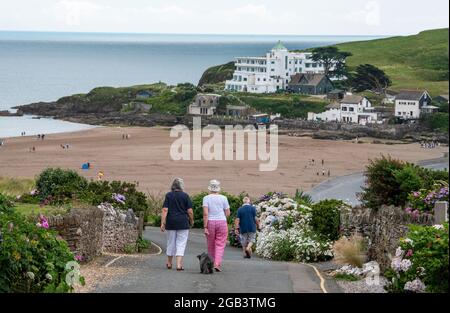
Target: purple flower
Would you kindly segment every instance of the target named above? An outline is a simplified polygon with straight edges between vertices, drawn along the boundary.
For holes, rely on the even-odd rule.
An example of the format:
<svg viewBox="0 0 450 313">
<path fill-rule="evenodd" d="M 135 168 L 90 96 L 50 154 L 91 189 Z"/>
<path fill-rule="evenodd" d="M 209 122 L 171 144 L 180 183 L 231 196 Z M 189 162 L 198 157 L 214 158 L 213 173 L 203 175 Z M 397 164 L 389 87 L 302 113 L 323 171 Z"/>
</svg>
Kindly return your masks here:
<svg viewBox="0 0 450 313">
<path fill-rule="evenodd" d="M 411 214 L 411 212 L 414 210 L 410 207 L 407 207 L 405 210 L 406 213 Z"/>
<path fill-rule="evenodd" d="M 415 209 L 417 210 L 415 210 L 412 212 L 412 216 L 413 218 L 417 218 L 420 214 L 419 210 Z"/>
<path fill-rule="evenodd" d="M 83 261 L 83 256 L 81 255 L 76 255 L 75 258 L 75 260 L 79 262 Z"/>
<path fill-rule="evenodd" d="M 122 203 L 120 204 L 125 204 L 126 198 L 124 195 L 120 194 L 115 194 L 115 192 L 112 196 L 113 199 L 117 202 Z"/>
</svg>

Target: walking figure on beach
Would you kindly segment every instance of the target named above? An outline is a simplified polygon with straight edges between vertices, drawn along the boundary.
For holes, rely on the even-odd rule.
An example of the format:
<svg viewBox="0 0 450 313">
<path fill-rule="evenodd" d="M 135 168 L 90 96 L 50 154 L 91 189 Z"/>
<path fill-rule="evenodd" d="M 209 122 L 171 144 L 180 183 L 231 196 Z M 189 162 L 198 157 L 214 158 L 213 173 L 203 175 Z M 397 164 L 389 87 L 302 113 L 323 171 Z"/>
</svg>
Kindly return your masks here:
<svg viewBox="0 0 450 313">
<path fill-rule="evenodd" d="M 228 228 L 227 219 L 230 215 L 230 206 L 227 197 L 219 194 L 221 189 L 219 180 L 211 180 L 208 187 L 210 194 L 203 198 L 203 215 L 204 233 L 207 239 L 208 253 L 214 261 L 214 269 L 218 272 L 222 272 L 222 262 L 228 234 Z"/>
<path fill-rule="evenodd" d="M 184 192 L 184 181 L 180 178 L 176 178 L 172 184 L 170 192 L 166 194 L 162 210 L 161 227 L 161 231 L 167 233 L 167 260 L 166 265 L 167 269 L 172 269 L 174 256 L 176 259 L 176 267 L 177 271 L 184 271 L 183 259 L 189 234 L 189 228 L 194 225 L 194 216 L 192 206 L 192 202 L 188 194 Z"/>
</svg>

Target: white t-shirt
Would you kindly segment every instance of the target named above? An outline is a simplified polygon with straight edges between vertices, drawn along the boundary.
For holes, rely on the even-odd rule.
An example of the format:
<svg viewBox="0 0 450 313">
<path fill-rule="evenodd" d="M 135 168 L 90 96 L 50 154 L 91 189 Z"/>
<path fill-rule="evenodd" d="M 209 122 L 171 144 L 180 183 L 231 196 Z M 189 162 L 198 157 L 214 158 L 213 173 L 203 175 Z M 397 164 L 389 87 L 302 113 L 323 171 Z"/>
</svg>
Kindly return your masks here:
<svg viewBox="0 0 450 313">
<path fill-rule="evenodd" d="M 208 208 L 208 220 L 226 220 L 226 216 L 224 211 L 229 208 L 229 204 L 227 199 L 225 196 L 218 194 L 212 194 L 205 196 L 203 199 L 203 206 L 209 207 Z"/>
</svg>

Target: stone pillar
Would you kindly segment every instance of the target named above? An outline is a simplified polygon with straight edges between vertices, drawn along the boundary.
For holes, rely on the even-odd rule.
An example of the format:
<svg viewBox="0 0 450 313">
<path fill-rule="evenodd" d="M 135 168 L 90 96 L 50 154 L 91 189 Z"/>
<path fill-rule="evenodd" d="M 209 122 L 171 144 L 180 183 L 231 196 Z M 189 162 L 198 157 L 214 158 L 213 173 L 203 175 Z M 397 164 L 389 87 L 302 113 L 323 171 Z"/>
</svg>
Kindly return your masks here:
<svg viewBox="0 0 450 313">
<path fill-rule="evenodd" d="M 448 202 L 444 201 L 439 201 L 435 203 L 434 212 L 435 225 L 436 224 L 442 224 L 446 222 L 448 222 Z"/>
</svg>

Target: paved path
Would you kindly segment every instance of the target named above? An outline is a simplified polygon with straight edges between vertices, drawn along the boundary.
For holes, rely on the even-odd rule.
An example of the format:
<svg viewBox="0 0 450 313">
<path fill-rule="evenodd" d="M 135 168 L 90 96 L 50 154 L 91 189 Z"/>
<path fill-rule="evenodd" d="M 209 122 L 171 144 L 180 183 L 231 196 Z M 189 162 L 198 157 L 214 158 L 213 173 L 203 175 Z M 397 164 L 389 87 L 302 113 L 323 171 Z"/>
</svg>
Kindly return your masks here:
<svg viewBox="0 0 450 313">
<path fill-rule="evenodd" d="M 309 193 L 312 197 L 313 201 L 317 202 L 326 199 L 338 199 L 343 200 L 355 206 L 360 204 L 360 202 L 357 198 L 357 193 L 362 192 L 362 186 L 364 186 L 365 177 L 363 173 L 357 173 L 335 178 L 326 181 L 312 189 Z M 449 161 L 448 157 L 447 157 L 419 162 L 419 165 L 432 169 L 449 169 Z"/>
<path fill-rule="evenodd" d="M 224 293 L 228 292 L 245 293 L 253 292 L 258 293 L 276 293 L 307 292 L 322 293 L 323 291 L 320 285 L 320 278 L 313 268 L 304 264 L 281 262 L 275 262 L 255 257 L 251 259 L 243 259 L 240 249 L 230 247 L 226 248 L 222 272 L 211 275 L 204 275 L 199 273 L 199 265 L 196 256 L 205 250 L 206 245 L 204 235 L 197 230 L 192 230 L 190 235 L 185 258 L 185 272 L 179 272 L 166 269 L 164 252 L 160 255 L 147 255 L 137 258 L 126 256 L 114 262 L 111 266 L 130 268 L 128 274 L 115 278 L 105 286 L 98 287 L 94 292 L 114 292 L 137 293 L 155 292 L 168 293 L 174 292 L 187 293 Z M 145 232 L 144 237 L 154 242 L 165 250 L 165 234 L 161 233 L 159 228 L 147 227 Z M 326 279 L 324 286 L 328 292 L 340 292 L 334 281 Z"/>
</svg>

